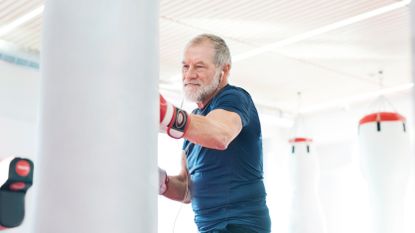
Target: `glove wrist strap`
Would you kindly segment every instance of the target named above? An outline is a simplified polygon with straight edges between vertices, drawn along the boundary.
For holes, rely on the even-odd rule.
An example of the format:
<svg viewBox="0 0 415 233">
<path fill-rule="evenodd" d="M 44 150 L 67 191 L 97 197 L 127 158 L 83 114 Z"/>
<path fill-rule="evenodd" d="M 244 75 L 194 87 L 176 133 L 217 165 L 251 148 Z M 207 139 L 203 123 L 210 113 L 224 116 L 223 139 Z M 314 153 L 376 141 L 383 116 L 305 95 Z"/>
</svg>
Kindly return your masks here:
<svg viewBox="0 0 415 233">
<path fill-rule="evenodd" d="M 177 111 L 174 111 L 174 115 L 168 127 L 167 132 L 168 135 L 173 138 L 178 139 L 182 138 L 186 132 L 188 127 L 190 123 L 190 118 L 186 111 L 183 110 L 179 108 L 175 107 Z"/>
</svg>

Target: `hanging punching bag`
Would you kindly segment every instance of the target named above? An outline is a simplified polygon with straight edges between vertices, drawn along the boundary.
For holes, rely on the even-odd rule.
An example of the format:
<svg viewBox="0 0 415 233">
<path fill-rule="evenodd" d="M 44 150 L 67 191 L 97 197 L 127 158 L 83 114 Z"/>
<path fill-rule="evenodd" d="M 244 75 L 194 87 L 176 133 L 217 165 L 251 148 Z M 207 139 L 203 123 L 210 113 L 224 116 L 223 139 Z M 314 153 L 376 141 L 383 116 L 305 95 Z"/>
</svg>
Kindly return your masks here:
<svg viewBox="0 0 415 233">
<path fill-rule="evenodd" d="M 308 138 L 301 138 L 297 137 L 290 140 L 291 152 L 289 157 L 291 182 L 292 186 L 292 203 L 290 217 L 290 233 L 325 233 L 324 220 L 318 194 L 318 190 L 319 168 L 317 159 L 312 146 L 312 140 Z"/>
<path fill-rule="evenodd" d="M 159 60 L 158 41 L 158 1 L 144 0 L 126 0 L 112 1 L 90 0 L 54 0 L 45 2 L 45 10 L 42 18 L 43 22 L 41 62 L 41 95 L 39 109 L 39 123 L 37 152 L 38 156 L 35 192 L 36 199 L 34 233 L 157 233 L 157 191 L 158 187 L 157 156 L 157 133 L 159 125 L 158 92 L 158 64 Z"/>
<path fill-rule="evenodd" d="M 34 166 L 32 161 L 28 159 L 17 157 L 9 157 L 0 161 L 0 230 L 3 230 L 20 226 L 24 219 L 26 210 L 25 205 L 25 197 L 28 190 L 32 185 L 33 181 L 33 174 Z"/>
<path fill-rule="evenodd" d="M 410 172 L 410 142 L 405 119 L 402 115 L 394 112 L 377 112 L 363 117 L 359 123 L 359 146 L 362 170 L 367 181 L 369 190 L 372 207 L 373 229 L 373 233 L 391 233 L 404 232 L 403 220 L 404 216 L 404 204 L 403 202 Z"/>
</svg>

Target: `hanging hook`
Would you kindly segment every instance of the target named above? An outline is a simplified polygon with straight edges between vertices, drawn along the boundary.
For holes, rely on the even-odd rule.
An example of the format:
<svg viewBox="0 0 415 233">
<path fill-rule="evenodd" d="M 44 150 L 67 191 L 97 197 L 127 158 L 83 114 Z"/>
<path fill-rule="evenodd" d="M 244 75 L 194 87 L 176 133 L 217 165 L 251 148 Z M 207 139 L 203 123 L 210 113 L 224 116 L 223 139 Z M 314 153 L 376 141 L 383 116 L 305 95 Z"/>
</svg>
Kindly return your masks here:
<svg viewBox="0 0 415 233">
<path fill-rule="evenodd" d="M 389 111 L 391 110 L 397 112 L 395 108 L 391 102 L 386 97 L 382 92 L 382 91 L 384 88 L 384 73 L 382 69 L 378 70 L 378 76 L 379 92 L 379 96 L 372 105 L 374 110 L 379 113 L 383 111 Z"/>
<path fill-rule="evenodd" d="M 297 116 L 300 115 L 300 108 L 302 103 L 302 99 L 301 96 L 302 98 L 301 94 L 302 95 L 301 91 L 298 91 L 297 94 L 297 113 L 296 111 Z"/>
<path fill-rule="evenodd" d="M 301 132 L 300 133 L 300 129 L 303 123 L 302 121 L 303 121 L 300 110 L 302 103 L 302 93 L 303 92 L 299 91 L 297 93 L 297 108 L 295 114 L 295 119 L 292 133 L 294 138 L 298 136 Z"/>
<path fill-rule="evenodd" d="M 379 86 L 380 90 L 382 90 L 384 86 L 384 81 L 383 70 L 379 70 L 378 73 L 378 78 Z"/>
</svg>

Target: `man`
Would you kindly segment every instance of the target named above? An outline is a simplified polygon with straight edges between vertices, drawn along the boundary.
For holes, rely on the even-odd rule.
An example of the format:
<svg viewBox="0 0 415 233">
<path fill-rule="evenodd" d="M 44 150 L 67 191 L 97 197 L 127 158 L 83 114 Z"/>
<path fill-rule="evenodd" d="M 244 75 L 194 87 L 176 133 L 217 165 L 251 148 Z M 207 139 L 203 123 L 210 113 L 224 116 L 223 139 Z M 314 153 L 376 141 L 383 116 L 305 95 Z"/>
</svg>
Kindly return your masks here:
<svg viewBox="0 0 415 233">
<path fill-rule="evenodd" d="M 189 42 L 185 49 L 182 69 L 183 77 L 183 87 L 186 98 L 197 103 L 198 108 L 190 114 L 168 103 L 164 98 L 160 95 L 160 124 L 162 129 L 173 138 L 185 137 L 182 156 L 182 170 L 178 176 L 167 176 L 165 170 L 159 169 L 160 181 L 159 193 L 171 199 L 187 203 L 191 202 L 195 217 L 195 222 L 200 233 L 265 233 L 270 232 L 270 220 L 266 200 L 266 194 L 263 182 L 262 149 L 262 140 L 260 123 L 256 109 L 249 94 L 245 90 L 228 84 L 228 79 L 231 67 L 231 59 L 229 50 L 224 40 L 214 35 L 204 34 L 196 37 Z"/>
</svg>

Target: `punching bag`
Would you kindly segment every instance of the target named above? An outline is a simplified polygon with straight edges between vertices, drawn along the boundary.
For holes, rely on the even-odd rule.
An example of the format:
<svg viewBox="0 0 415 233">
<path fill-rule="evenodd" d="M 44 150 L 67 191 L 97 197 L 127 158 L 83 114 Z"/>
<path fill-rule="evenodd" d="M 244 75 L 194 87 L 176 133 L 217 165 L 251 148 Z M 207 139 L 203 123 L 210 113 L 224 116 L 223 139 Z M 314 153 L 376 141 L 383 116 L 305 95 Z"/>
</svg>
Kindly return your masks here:
<svg viewBox="0 0 415 233">
<path fill-rule="evenodd" d="M 38 159 L 36 184 L 35 233 L 157 233 L 157 191 L 158 187 L 157 158 L 157 134 L 159 125 L 158 92 L 158 2 L 149 0 L 128 0 L 112 1 L 90 0 L 46 0 L 43 21 L 41 64 L 41 94 L 38 137 Z"/>
<path fill-rule="evenodd" d="M 26 193 L 33 183 L 33 174 L 34 166 L 32 161 L 26 158 L 14 157 L 9 157 L 0 161 L 0 230 L 2 230 L 17 227 L 22 224 L 26 213 L 25 202 Z"/>
<path fill-rule="evenodd" d="M 324 220 L 318 193 L 319 168 L 317 157 L 315 156 L 314 149 L 312 146 L 312 140 L 308 138 L 303 138 L 297 137 L 289 140 L 291 152 L 289 158 L 291 183 L 292 189 L 292 203 L 290 217 L 289 233 L 325 233 Z"/>
<path fill-rule="evenodd" d="M 363 174 L 368 184 L 372 210 L 373 230 L 374 233 L 391 233 L 404 232 L 404 204 L 403 202 L 410 173 L 410 140 L 407 130 L 405 117 L 395 112 L 378 112 L 364 116 L 359 123 L 359 149 Z"/>
</svg>

